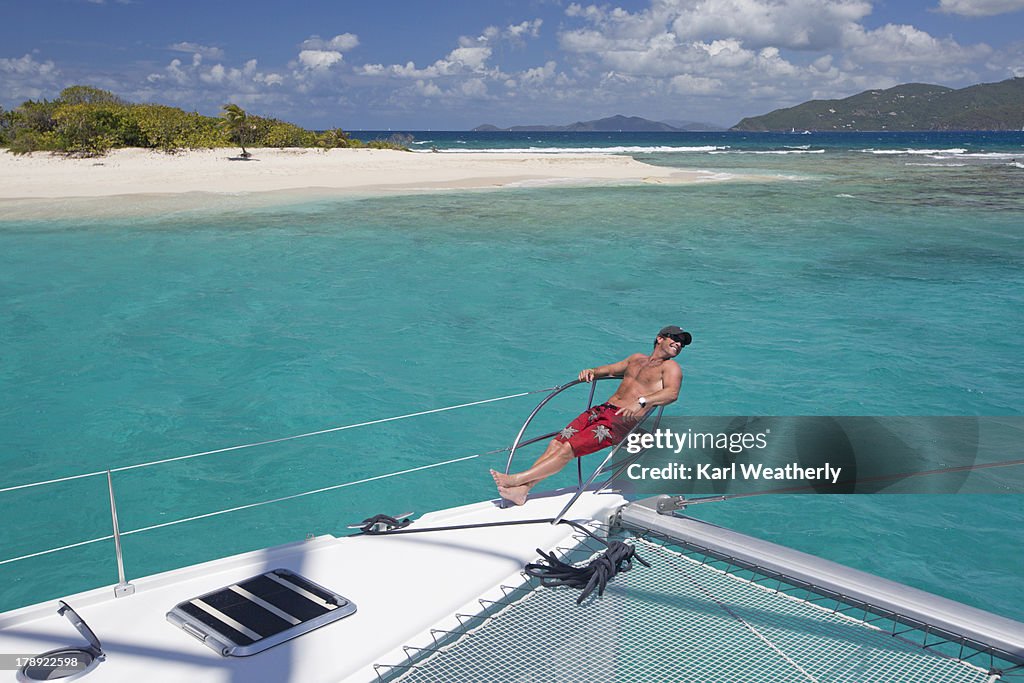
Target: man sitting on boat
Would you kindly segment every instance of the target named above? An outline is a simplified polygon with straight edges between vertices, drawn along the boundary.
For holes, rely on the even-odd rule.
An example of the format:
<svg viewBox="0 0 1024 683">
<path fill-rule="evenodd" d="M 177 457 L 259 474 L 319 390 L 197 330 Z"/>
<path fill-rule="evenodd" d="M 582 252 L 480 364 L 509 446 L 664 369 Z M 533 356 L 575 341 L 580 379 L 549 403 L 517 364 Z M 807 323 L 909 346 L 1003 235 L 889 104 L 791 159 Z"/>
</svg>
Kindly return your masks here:
<svg viewBox="0 0 1024 683">
<path fill-rule="evenodd" d="M 673 359 L 692 341 L 692 336 L 677 326 L 671 324 L 658 332 L 651 354 L 636 353 L 616 363 L 581 370 L 577 379 L 589 382 L 601 377 L 622 377 L 622 381 L 614 394 L 603 404 L 584 411 L 552 440 L 545 451 L 529 469 L 515 474 L 506 474 L 490 469 L 501 497 L 517 505 L 524 504 L 531 489 L 542 480 L 558 472 L 575 458 L 584 456 L 620 442 L 635 423 L 654 407 L 667 405 L 677 400 L 682 378 L 682 369 Z"/>
</svg>

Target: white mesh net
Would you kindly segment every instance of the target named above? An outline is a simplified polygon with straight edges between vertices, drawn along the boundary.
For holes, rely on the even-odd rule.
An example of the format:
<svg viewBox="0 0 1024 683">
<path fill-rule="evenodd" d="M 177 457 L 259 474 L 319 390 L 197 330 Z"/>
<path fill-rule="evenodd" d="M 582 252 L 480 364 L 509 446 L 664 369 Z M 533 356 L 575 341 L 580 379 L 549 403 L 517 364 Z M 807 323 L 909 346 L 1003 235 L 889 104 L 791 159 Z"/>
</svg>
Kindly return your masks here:
<svg viewBox="0 0 1024 683">
<path fill-rule="evenodd" d="M 639 555 L 652 564 L 650 568 L 639 565 L 614 577 L 601 598 L 595 594 L 577 607 L 578 591 L 567 588 L 542 588 L 532 583 L 509 597 L 509 604 L 478 619 L 430 653 L 411 654 L 409 661 L 379 666 L 379 676 L 407 681 L 583 682 L 587 681 L 786 682 L 822 681 L 860 683 L 982 682 L 998 680 L 982 668 L 925 648 L 882 629 L 726 571 L 700 559 L 643 539 L 632 539 Z M 584 541 L 579 559 L 604 549 L 591 541 Z"/>
</svg>

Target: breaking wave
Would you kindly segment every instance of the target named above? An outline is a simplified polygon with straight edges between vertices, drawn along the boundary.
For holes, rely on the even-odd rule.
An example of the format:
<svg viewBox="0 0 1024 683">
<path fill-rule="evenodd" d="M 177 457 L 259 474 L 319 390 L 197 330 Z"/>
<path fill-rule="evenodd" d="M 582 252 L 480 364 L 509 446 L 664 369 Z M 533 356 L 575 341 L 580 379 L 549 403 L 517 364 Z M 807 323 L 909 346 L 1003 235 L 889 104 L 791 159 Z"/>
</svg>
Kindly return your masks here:
<svg viewBox="0 0 1024 683">
<path fill-rule="evenodd" d="M 567 153 L 586 154 L 627 154 L 650 153 L 699 153 L 712 152 L 729 149 L 730 147 L 712 146 L 631 146 L 587 147 L 534 147 L 496 148 L 462 149 L 450 149 L 438 150 L 442 153 L 472 153 L 505 154 L 529 153 L 538 154 L 563 154 Z"/>
</svg>

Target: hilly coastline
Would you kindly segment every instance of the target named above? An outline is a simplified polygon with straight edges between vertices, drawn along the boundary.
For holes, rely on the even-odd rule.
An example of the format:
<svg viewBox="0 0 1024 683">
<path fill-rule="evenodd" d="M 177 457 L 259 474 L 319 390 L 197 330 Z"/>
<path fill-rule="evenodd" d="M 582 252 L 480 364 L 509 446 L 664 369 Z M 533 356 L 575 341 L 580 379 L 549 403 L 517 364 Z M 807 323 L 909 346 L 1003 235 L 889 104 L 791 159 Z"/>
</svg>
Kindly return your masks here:
<svg viewBox="0 0 1024 683">
<path fill-rule="evenodd" d="M 906 84 L 883 90 L 869 90 L 844 99 L 809 101 L 794 107 L 776 110 L 767 114 L 743 119 L 731 130 L 752 132 L 819 131 L 945 131 L 955 130 L 1018 131 L 1024 129 L 1024 78 L 1017 77 L 996 83 L 980 84 L 960 89 L 920 83 Z"/>
<path fill-rule="evenodd" d="M 473 129 L 474 132 L 686 132 L 723 130 L 710 124 L 695 122 L 658 122 L 634 116 L 615 115 L 610 117 L 587 121 L 580 121 L 566 125 L 524 125 L 502 128 L 487 123 Z"/>
</svg>

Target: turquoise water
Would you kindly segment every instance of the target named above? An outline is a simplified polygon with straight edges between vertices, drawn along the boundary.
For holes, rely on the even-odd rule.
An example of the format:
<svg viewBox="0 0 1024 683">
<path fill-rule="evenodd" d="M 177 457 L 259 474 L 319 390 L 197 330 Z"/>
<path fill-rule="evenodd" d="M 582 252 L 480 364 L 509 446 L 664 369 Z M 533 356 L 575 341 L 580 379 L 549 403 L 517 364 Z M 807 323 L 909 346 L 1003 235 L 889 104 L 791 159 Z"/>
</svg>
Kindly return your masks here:
<svg viewBox="0 0 1024 683">
<path fill-rule="evenodd" d="M 134 200 L 119 200 L 94 219 L 69 202 L 61 219 L 0 219 L 0 457 L 1 487 L 155 460 L 551 386 L 573 379 L 580 368 L 646 349 L 660 326 L 677 322 L 693 332 L 695 343 L 681 354 L 685 375 L 682 398 L 669 412 L 691 415 L 907 414 L 1020 415 L 1024 406 L 1024 266 L 1023 137 L 899 139 L 806 139 L 650 140 L 625 135 L 605 142 L 654 163 L 758 178 L 696 185 L 525 189 L 386 197 L 215 203 L 146 216 Z M 1024 620 L 1024 496 L 878 496 L 774 496 L 701 506 L 693 514 L 1012 617 Z M 114 474 L 122 530 L 131 530 L 504 447 L 538 398 L 531 397 Z M 129 536 L 124 540 L 128 577 L 323 533 L 344 533 L 344 525 L 378 512 L 425 511 L 493 496 L 487 467 L 503 464 L 503 455 L 490 456 Z M 96 477 L 0 494 L 2 560 L 110 534 L 105 479 Z M 102 542 L 0 566 L 0 610 L 117 581 L 111 542 Z M 543 425 L 555 428 L 585 395 L 558 404 Z M 493 150 L 494 140 L 480 138 L 474 147 Z M 706 151 L 665 151 L 673 145 Z M 444 151 L 459 143 L 436 140 Z"/>
</svg>

